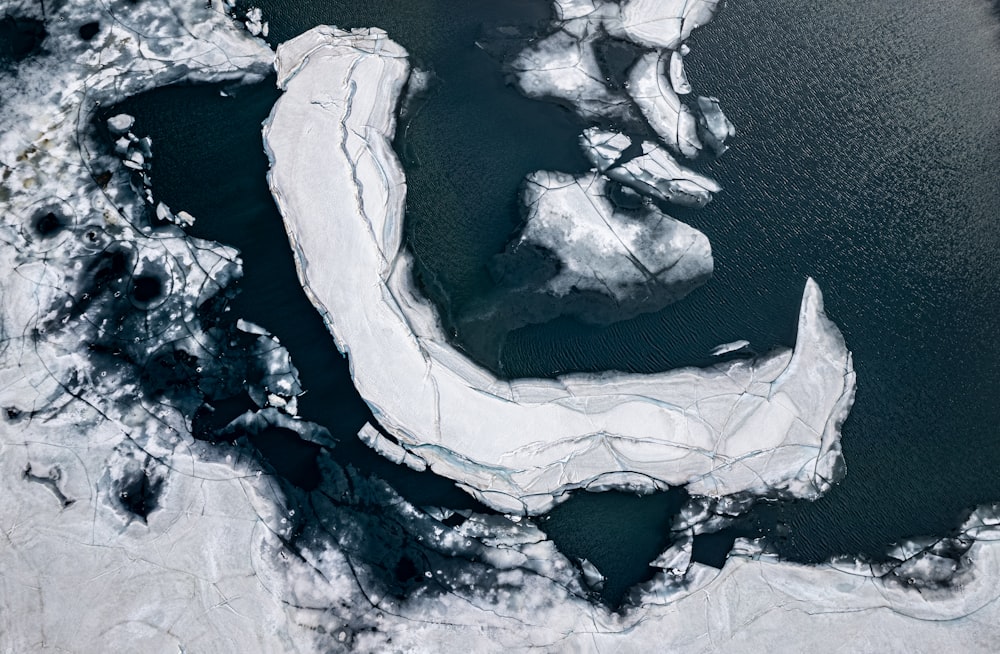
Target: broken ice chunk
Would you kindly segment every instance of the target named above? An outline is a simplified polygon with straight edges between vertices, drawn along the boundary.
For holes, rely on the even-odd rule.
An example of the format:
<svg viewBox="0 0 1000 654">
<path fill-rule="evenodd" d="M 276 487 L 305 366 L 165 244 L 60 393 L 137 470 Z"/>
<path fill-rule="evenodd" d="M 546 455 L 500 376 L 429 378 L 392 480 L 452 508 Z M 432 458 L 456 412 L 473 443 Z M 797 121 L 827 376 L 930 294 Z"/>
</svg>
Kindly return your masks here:
<svg viewBox="0 0 1000 654">
<path fill-rule="evenodd" d="M 616 117 L 625 114 L 628 109 L 628 100 L 610 89 L 600 68 L 591 39 L 581 38 L 563 29 L 543 39 L 519 55 L 511 65 L 518 89 L 527 97 L 562 101 L 582 116 L 590 118 L 599 117 Z"/>
<path fill-rule="evenodd" d="M 625 0 L 620 7 L 620 24 L 609 30 L 615 36 L 627 39 L 637 44 L 655 48 L 677 49 L 688 37 L 694 29 L 710 21 L 718 10 L 721 0 Z"/>
<path fill-rule="evenodd" d="M 606 173 L 608 177 L 635 190 L 641 194 L 677 204 L 701 207 L 711 201 L 713 193 L 721 191 L 721 186 L 710 178 L 699 174 L 682 166 L 663 148 L 651 142 L 646 142 L 642 145 L 644 154 L 622 165 L 611 168 Z"/>
<path fill-rule="evenodd" d="M 659 568 L 666 571 L 675 576 L 684 576 L 687 572 L 691 565 L 693 548 L 693 539 L 690 534 L 684 534 L 674 543 L 657 557 L 654 561 L 650 563 L 651 567 Z"/>
<path fill-rule="evenodd" d="M 123 113 L 113 116 L 107 120 L 107 125 L 110 131 L 116 135 L 124 135 L 133 125 L 135 120 L 133 116 Z"/>
<path fill-rule="evenodd" d="M 669 63 L 669 73 L 671 85 L 674 91 L 680 95 L 691 93 L 692 89 L 685 72 L 682 53 L 679 51 L 672 51 Z"/>
<path fill-rule="evenodd" d="M 528 176 L 523 202 L 528 208 L 527 222 L 520 240 L 539 245 L 553 252 L 562 265 L 561 271 L 546 284 L 550 292 L 561 296 L 576 290 L 585 290 L 609 295 L 619 301 L 655 293 L 661 306 L 678 299 L 706 281 L 713 272 L 713 260 L 709 240 L 701 232 L 652 208 L 627 213 L 617 210 L 606 196 L 607 179 L 596 172 L 577 177 L 559 173 L 540 171 Z"/>
<path fill-rule="evenodd" d="M 358 432 L 359 439 L 384 457 L 396 464 L 402 464 L 418 472 L 426 470 L 427 466 L 425 461 L 384 436 L 370 423 L 366 422 Z"/>
<path fill-rule="evenodd" d="M 594 564 L 585 558 L 580 560 L 582 574 L 585 583 L 592 591 L 599 592 L 605 587 L 605 578 Z"/>
<path fill-rule="evenodd" d="M 719 155 L 727 149 L 724 141 L 735 135 L 735 127 L 723 113 L 718 99 L 714 97 L 706 97 L 698 96 L 697 101 L 701 114 L 700 122 L 705 132 L 706 141 Z"/>
<path fill-rule="evenodd" d="M 617 163 L 623 152 L 632 144 L 630 138 L 622 133 L 605 131 L 597 127 L 585 129 L 580 138 L 580 145 L 587 157 L 600 173 Z"/>
<path fill-rule="evenodd" d="M 629 93 L 652 128 L 667 146 L 689 157 L 695 157 L 703 146 L 698 137 L 695 117 L 692 111 L 682 103 L 664 76 L 665 54 L 651 52 L 645 54 L 637 60 L 629 74 Z"/>
<path fill-rule="evenodd" d="M 262 34 L 264 27 L 262 20 L 262 10 L 257 7 L 251 7 L 247 13 L 247 19 L 245 22 L 246 29 L 254 36 L 258 36 Z"/>
</svg>

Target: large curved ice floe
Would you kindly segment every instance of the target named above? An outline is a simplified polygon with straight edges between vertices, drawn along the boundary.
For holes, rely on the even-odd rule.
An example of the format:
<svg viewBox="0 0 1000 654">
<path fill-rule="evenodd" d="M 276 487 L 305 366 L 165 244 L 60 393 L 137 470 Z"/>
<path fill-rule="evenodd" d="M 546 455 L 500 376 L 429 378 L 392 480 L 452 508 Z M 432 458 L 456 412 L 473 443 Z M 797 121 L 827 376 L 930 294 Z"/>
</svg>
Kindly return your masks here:
<svg viewBox="0 0 1000 654">
<path fill-rule="evenodd" d="M 500 380 L 450 346 L 434 309 L 414 286 L 411 256 L 401 243 L 406 187 L 404 175 L 391 146 L 396 101 L 409 72 L 405 51 L 378 29 L 346 31 L 321 26 L 278 47 L 278 83 L 284 91 L 264 128 L 265 142 L 273 165 L 268 179 L 292 241 L 302 282 L 324 316 L 341 350 L 350 356 L 355 383 L 389 438 L 368 431 L 368 440 L 384 452 L 399 446 L 438 473 L 453 478 L 486 504 L 502 510 L 532 513 L 544 511 L 572 488 L 630 488 L 646 490 L 684 484 L 691 493 L 714 496 L 745 493 L 816 497 L 837 477 L 840 466 L 839 429 L 853 402 L 854 378 L 851 357 L 836 326 L 825 316 L 819 286 L 809 280 L 803 294 L 796 347 L 751 361 L 735 361 L 704 369 L 686 369 L 651 375 L 568 375 L 550 380 Z"/>
</svg>

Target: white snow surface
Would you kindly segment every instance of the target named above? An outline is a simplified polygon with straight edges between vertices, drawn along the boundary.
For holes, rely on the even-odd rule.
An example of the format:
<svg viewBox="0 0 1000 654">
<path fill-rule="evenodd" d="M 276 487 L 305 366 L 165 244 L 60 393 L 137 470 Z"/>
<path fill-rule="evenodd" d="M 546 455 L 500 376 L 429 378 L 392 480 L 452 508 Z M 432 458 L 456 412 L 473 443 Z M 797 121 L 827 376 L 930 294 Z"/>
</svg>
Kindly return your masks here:
<svg viewBox="0 0 1000 654">
<path fill-rule="evenodd" d="M 819 287 L 810 279 L 803 295 L 796 348 L 749 362 L 733 362 L 706 369 L 686 369 L 651 375 L 568 375 L 549 380 L 501 381 L 450 346 L 433 308 L 414 286 L 410 255 L 401 243 L 406 181 L 390 143 L 395 129 L 394 107 L 409 70 L 405 51 L 377 29 L 344 31 L 320 27 L 280 46 L 277 57 L 278 83 L 284 91 L 265 124 L 264 137 L 272 164 L 268 180 L 290 236 L 303 285 L 327 322 L 340 349 L 350 356 L 353 381 L 385 431 L 437 473 L 454 479 L 484 503 L 498 509 L 532 514 L 546 510 L 573 488 L 632 488 L 648 491 L 668 485 L 686 485 L 691 493 L 717 496 L 749 492 L 815 497 L 827 488 L 840 469 L 839 427 L 853 402 L 854 374 L 850 355 L 836 326 L 825 316 Z"/>
</svg>

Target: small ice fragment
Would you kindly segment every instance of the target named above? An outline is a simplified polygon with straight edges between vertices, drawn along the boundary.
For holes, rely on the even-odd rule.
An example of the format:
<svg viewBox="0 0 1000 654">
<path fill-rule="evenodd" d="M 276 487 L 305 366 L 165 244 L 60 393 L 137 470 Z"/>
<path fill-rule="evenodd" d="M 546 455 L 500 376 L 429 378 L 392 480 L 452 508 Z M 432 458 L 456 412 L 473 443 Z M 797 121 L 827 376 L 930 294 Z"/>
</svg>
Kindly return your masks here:
<svg viewBox="0 0 1000 654">
<path fill-rule="evenodd" d="M 705 132 L 706 141 L 719 155 L 726 150 L 725 141 L 735 135 L 735 127 L 723 113 L 718 99 L 714 97 L 698 97 L 697 102 L 701 115 L 700 122 Z"/>
<path fill-rule="evenodd" d="M 265 329 L 257 324 L 241 318 L 237 320 L 237 329 L 246 333 L 262 336 L 270 336 L 269 332 Z"/>
<path fill-rule="evenodd" d="M 123 136 L 115 141 L 115 149 L 116 153 L 122 156 L 126 156 L 131 145 L 131 141 L 127 137 Z"/>
<path fill-rule="evenodd" d="M 599 592 L 604 588 L 605 582 L 605 578 L 593 563 L 586 559 L 580 561 L 584 581 L 588 587 L 595 591 Z"/>
<path fill-rule="evenodd" d="M 173 216 L 170 210 L 163 202 L 159 202 L 155 208 L 155 214 L 158 219 L 165 222 L 174 222 Z"/>
<path fill-rule="evenodd" d="M 746 349 L 750 344 L 749 340 L 742 340 L 742 339 L 727 343 L 717 346 L 711 350 L 710 354 L 713 356 L 720 356 L 729 353 L 736 352 Z"/>
</svg>

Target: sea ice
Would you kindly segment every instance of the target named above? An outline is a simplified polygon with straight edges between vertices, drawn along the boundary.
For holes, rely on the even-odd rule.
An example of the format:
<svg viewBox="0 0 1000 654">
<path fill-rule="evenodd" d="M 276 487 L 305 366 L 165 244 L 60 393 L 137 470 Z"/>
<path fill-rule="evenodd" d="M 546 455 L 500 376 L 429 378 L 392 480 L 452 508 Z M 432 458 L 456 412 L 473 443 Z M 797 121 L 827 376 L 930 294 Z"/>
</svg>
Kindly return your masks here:
<svg viewBox="0 0 1000 654">
<path fill-rule="evenodd" d="M 127 114 L 118 114 L 107 119 L 107 124 L 110 131 L 114 134 L 119 135 L 124 134 L 130 130 L 134 123 L 134 117 Z"/>
<path fill-rule="evenodd" d="M 635 190 L 642 195 L 681 205 L 702 207 L 712 200 L 713 194 L 722 190 L 721 186 L 712 179 L 682 166 L 661 146 L 647 141 L 642 144 L 642 155 L 634 158 L 623 164 L 609 168 L 605 173 L 608 177 Z"/>
<path fill-rule="evenodd" d="M 679 95 L 684 95 L 692 92 L 692 88 L 687 78 L 684 66 L 682 53 L 678 50 L 671 51 L 669 66 L 669 73 L 671 85 L 675 93 Z"/>
<path fill-rule="evenodd" d="M 594 48 L 594 40 L 600 33 L 586 21 L 578 21 L 587 29 L 582 37 L 563 28 L 542 39 L 524 51 L 510 64 L 518 89 L 527 97 L 553 100 L 562 102 L 585 118 L 620 117 L 627 114 L 629 103 L 627 98 L 610 88 L 600 68 Z"/>
<path fill-rule="evenodd" d="M 350 355 L 354 382 L 384 430 L 437 473 L 452 478 L 486 504 L 504 511 L 535 513 L 546 510 L 572 489 L 620 487 L 647 490 L 684 484 L 691 493 L 718 496 L 749 492 L 815 498 L 840 474 L 839 427 L 853 402 L 854 374 L 850 356 L 836 327 L 825 316 L 818 286 L 810 280 L 803 295 L 796 348 L 758 359 L 649 375 L 567 375 L 551 380 L 500 380 L 451 347 L 433 308 L 414 286 L 411 254 L 401 245 L 406 183 L 391 144 L 395 126 L 393 110 L 408 73 L 406 52 L 379 31 L 318 28 L 280 46 L 277 57 L 278 83 L 284 91 L 265 124 L 265 142 L 272 164 L 268 180 L 293 244 L 301 280 L 330 328 L 340 349 Z"/>
<path fill-rule="evenodd" d="M 637 60 L 629 73 L 629 93 L 652 128 L 668 147 L 689 157 L 695 157 L 702 147 L 697 131 L 696 118 L 693 112 L 680 99 L 664 75 L 664 69 L 668 59 L 663 53 L 651 52 L 643 55 Z"/>
<path fill-rule="evenodd" d="M 587 157 L 598 171 L 603 173 L 610 167 L 616 164 L 623 154 L 630 146 L 632 142 L 630 138 L 622 133 L 605 131 L 598 127 L 589 127 L 581 134 L 580 145 Z"/>
<path fill-rule="evenodd" d="M 560 261 L 560 272 L 545 287 L 556 295 L 565 295 L 575 290 L 593 291 L 607 294 L 619 301 L 625 301 L 638 294 L 652 294 L 667 298 L 662 303 L 672 302 L 704 283 L 712 275 L 713 261 L 709 241 L 701 232 L 650 207 L 627 213 L 615 208 L 607 196 L 607 179 L 598 173 L 578 176 L 543 171 L 528 175 L 521 202 L 528 208 L 526 222 L 520 240 L 545 247 Z"/>
<path fill-rule="evenodd" d="M 704 129 L 707 142 L 719 155 L 727 149 L 725 141 L 734 136 L 736 132 L 735 127 L 723 113 L 718 99 L 713 97 L 698 97 L 697 101 L 701 114 L 699 121 Z"/>
<path fill-rule="evenodd" d="M 622 0 L 621 6 L 620 25 L 612 27 L 613 34 L 620 33 L 633 42 L 652 48 L 677 49 L 690 35 L 693 30 L 711 20 L 719 8 L 722 0 Z"/>
<path fill-rule="evenodd" d="M 742 339 L 719 345 L 712 349 L 710 353 L 713 356 L 720 356 L 729 353 L 741 351 L 748 347 L 750 344 L 749 340 Z"/>
<path fill-rule="evenodd" d="M 190 81 L 255 79 L 267 67 L 271 55 L 223 14 L 224 6 L 166 0 L 111 10 L 82 0 L 50 5 L 44 67 L 0 71 L 0 81 L 11 91 L 0 110 L 0 161 L 6 162 L 0 185 L 0 335 L 0 533 L 0 642 L 11 651 L 309 651 L 600 651 L 685 648 L 697 652 L 824 649 L 973 651 L 999 639 L 1000 506 L 978 508 L 954 538 L 901 542 L 886 565 L 846 559 L 809 567 L 777 561 L 757 543 L 739 541 L 722 572 L 690 561 L 690 540 L 683 539 L 653 562 L 662 571 L 637 589 L 630 609 L 615 613 L 589 601 L 584 576 L 599 585 L 597 566 L 571 563 L 530 519 L 411 506 L 381 481 L 358 473 L 323 452 L 334 444 L 315 427 L 270 408 L 240 418 L 246 428 L 273 426 L 298 434 L 318 448 L 318 492 L 297 492 L 262 470 L 241 448 L 192 441 L 186 409 L 143 394 L 124 359 L 101 371 L 86 346 L 95 339 L 112 339 L 138 360 L 179 344 L 211 363 L 213 354 L 196 349 L 216 341 L 199 323 L 199 309 L 239 272 L 237 252 L 192 238 L 172 226 L 146 231 L 143 189 L 132 190 L 118 158 L 104 155 L 89 126 L 98 100 L 107 106 L 154 85 Z M 334 215 L 328 232 L 343 228 L 367 266 L 347 275 L 347 284 L 375 282 L 345 321 L 372 310 L 371 334 L 354 344 L 385 352 L 397 342 L 385 315 L 416 318 L 409 338 L 462 368 L 464 362 L 444 343 L 425 338 L 435 315 L 410 288 L 405 252 L 398 250 L 398 222 L 355 222 L 363 208 L 375 218 L 402 199 L 402 178 L 385 141 L 405 61 L 381 32 L 361 32 L 339 52 L 353 62 L 364 51 L 371 58 L 357 76 L 360 111 L 383 122 L 347 121 L 330 95 L 308 111 L 332 112 L 323 133 L 349 123 L 352 150 L 330 157 L 338 190 L 347 189 L 348 221 Z M 810 282 L 805 291 L 795 354 L 675 375 L 724 381 L 717 372 L 757 372 L 749 392 L 770 392 L 783 405 L 845 361 L 822 357 L 847 351 L 821 312 L 818 290 Z M 488 396 L 588 404 L 600 414 L 605 400 L 586 392 L 579 400 L 558 385 L 491 381 Z M 99 16 L 104 48 L 81 45 L 76 26 Z M 266 343 L 274 384 L 294 376 L 273 340 Z M 629 376 L 563 378 L 574 387 L 607 381 L 617 398 Z M 402 401 L 438 377 L 391 379 Z M 739 510 L 740 504 L 723 497 L 705 504 L 705 517 Z M 125 338 L 113 336 L 121 319 L 142 324 Z M 337 176 L 357 170 L 369 189 Z M 244 321 L 237 328 L 263 338 L 267 332 Z M 329 291 L 320 272 L 306 290 Z M 129 24 L 159 31 L 155 44 Z M 111 316 L 107 308 L 132 304 L 135 310 Z M 39 5 L 13 1 L 9 7 L 24 12 Z M 446 456 L 433 444 L 420 451 Z"/>
</svg>

